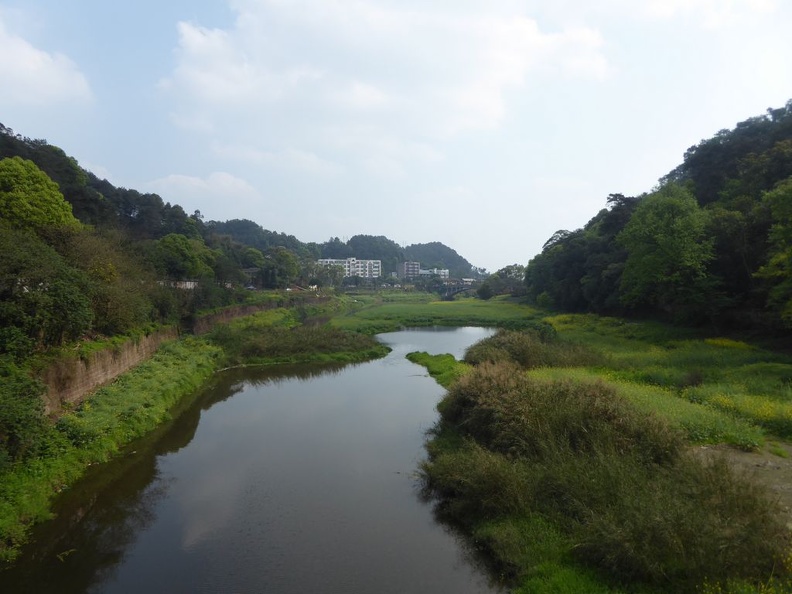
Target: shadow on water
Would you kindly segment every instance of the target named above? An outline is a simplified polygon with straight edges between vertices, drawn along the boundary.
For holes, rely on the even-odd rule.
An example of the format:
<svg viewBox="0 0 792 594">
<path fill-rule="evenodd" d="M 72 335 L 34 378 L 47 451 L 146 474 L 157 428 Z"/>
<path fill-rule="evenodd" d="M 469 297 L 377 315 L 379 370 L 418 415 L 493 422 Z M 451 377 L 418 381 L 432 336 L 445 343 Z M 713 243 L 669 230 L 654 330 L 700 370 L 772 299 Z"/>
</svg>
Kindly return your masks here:
<svg viewBox="0 0 792 594">
<path fill-rule="evenodd" d="M 162 425 L 149 435 L 130 444 L 112 462 L 94 466 L 71 488 L 60 495 L 53 504 L 55 518 L 32 529 L 30 541 L 13 567 L 0 571 L 0 590 L 7 592 L 35 592 L 39 594 L 77 594 L 92 591 L 112 577 L 114 572 L 137 537 L 154 519 L 153 511 L 160 500 L 167 495 L 169 484 L 159 476 L 157 459 L 161 456 L 178 452 L 193 440 L 203 412 L 235 395 L 251 384 L 258 386 L 296 379 L 307 381 L 320 376 L 339 373 L 345 366 L 336 364 L 323 365 L 283 365 L 275 367 L 253 367 L 229 370 L 217 375 L 207 387 L 197 392 L 194 398 L 182 402 L 173 412 L 173 420 Z"/>
<path fill-rule="evenodd" d="M 447 503 L 440 499 L 423 483 L 423 479 L 419 478 L 418 499 L 425 505 L 430 506 L 434 522 L 452 536 L 458 544 L 461 556 L 465 563 L 474 568 L 482 575 L 486 577 L 489 588 L 494 592 L 503 592 L 514 586 L 516 575 L 496 559 L 491 553 L 487 547 L 479 543 L 471 537 L 469 526 L 459 521 L 458 517 L 447 509 Z"/>
</svg>

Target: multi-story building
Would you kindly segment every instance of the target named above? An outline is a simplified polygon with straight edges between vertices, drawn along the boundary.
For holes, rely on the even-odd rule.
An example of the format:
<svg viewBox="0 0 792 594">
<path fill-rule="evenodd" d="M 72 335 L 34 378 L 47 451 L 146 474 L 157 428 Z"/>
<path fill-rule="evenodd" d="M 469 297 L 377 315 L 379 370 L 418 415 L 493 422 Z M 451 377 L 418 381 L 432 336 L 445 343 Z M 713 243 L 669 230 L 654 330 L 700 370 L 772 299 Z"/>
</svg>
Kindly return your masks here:
<svg viewBox="0 0 792 594">
<path fill-rule="evenodd" d="M 359 260 L 353 257 L 345 259 L 320 259 L 317 263 L 322 266 L 338 266 L 344 269 L 344 277 L 350 277 L 354 276 L 366 278 L 379 278 L 382 274 L 382 267 L 381 260 Z"/>
<path fill-rule="evenodd" d="M 399 264 L 399 276 L 406 279 L 415 278 L 419 277 L 420 271 L 420 262 L 404 262 Z"/>
</svg>

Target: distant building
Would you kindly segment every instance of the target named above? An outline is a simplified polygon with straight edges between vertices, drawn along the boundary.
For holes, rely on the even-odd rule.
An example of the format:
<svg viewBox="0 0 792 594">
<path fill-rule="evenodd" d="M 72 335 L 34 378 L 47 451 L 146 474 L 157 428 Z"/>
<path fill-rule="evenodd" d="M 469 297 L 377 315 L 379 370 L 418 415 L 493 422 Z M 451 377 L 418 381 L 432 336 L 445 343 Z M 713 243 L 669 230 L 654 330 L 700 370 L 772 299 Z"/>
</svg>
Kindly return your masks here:
<svg viewBox="0 0 792 594">
<path fill-rule="evenodd" d="M 399 276 L 406 279 L 415 278 L 419 277 L 420 271 L 420 262 L 404 262 L 399 264 Z"/>
<path fill-rule="evenodd" d="M 340 266 L 344 271 L 344 277 L 379 278 L 382 274 L 382 267 L 381 260 L 359 260 L 353 257 L 344 259 L 320 259 L 316 262 L 321 266 Z"/>
<path fill-rule="evenodd" d="M 430 269 L 419 269 L 419 276 L 437 276 L 443 279 L 449 279 L 450 274 L 448 269 L 443 269 L 434 268 Z"/>
</svg>

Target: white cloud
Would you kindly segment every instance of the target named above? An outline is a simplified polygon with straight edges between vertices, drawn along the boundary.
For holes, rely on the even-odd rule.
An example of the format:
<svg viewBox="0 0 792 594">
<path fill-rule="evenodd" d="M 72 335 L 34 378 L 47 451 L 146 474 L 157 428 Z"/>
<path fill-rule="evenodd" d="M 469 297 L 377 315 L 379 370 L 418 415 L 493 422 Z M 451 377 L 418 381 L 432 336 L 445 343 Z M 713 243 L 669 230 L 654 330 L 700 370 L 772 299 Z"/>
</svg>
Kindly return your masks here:
<svg viewBox="0 0 792 594">
<path fill-rule="evenodd" d="M 263 165 L 281 169 L 302 171 L 325 176 L 338 174 L 342 170 L 339 165 L 323 158 L 312 152 L 293 148 L 289 148 L 279 151 L 268 151 L 249 146 L 236 146 L 227 145 L 223 146 L 217 146 L 213 149 L 217 155 L 233 161 L 239 160 L 258 165 Z"/>
<path fill-rule="evenodd" d="M 637 7 L 643 16 L 652 20 L 686 20 L 710 29 L 717 29 L 737 25 L 752 17 L 765 16 L 775 11 L 777 7 L 777 0 L 649 0 L 644 3 L 626 2 L 633 11 Z"/>
<path fill-rule="evenodd" d="M 368 110 L 381 109 L 393 104 L 392 99 L 383 91 L 373 85 L 358 81 L 352 81 L 347 87 L 337 92 L 335 96 L 338 104 L 356 110 Z"/>
<path fill-rule="evenodd" d="M 0 13 L 0 78 L 4 87 L 0 95 L 0 106 L 19 105 L 31 105 L 43 106 L 66 101 L 74 101 L 83 102 L 91 100 L 92 94 L 86 78 L 72 60 L 60 53 L 50 53 L 36 48 L 31 43 L 7 30 Z"/>
<path fill-rule="evenodd" d="M 509 88 L 526 85 L 530 76 L 563 73 L 574 77 L 601 78 L 609 73 L 601 38 L 596 31 L 582 27 L 543 32 L 535 20 L 519 13 L 493 15 L 454 6 L 450 9 L 394 7 L 381 2 L 303 0 L 298 2 L 236 0 L 231 6 L 238 12 L 235 26 L 227 30 L 209 29 L 188 23 L 179 23 L 178 65 L 161 86 L 171 92 L 181 109 L 196 105 L 215 117 L 224 117 L 219 111 L 230 108 L 246 110 L 251 116 L 264 104 L 278 104 L 283 109 L 296 106 L 327 116 L 347 117 L 337 110 L 360 112 L 382 111 L 382 125 L 398 122 L 407 131 L 419 129 L 444 136 L 472 129 L 492 129 L 500 125 L 508 108 L 506 94 Z"/>
</svg>

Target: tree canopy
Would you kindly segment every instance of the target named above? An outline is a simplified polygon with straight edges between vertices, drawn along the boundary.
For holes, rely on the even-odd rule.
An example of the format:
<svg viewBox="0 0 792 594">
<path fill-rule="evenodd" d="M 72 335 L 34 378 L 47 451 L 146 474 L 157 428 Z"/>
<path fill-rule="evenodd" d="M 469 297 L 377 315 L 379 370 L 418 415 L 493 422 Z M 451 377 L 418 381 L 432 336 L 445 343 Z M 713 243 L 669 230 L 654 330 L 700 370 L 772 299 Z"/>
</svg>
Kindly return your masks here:
<svg viewBox="0 0 792 594">
<path fill-rule="evenodd" d="M 783 107 L 738 123 L 733 130 L 723 130 L 686 151 L 683 163 L 661 179 L 657 190 L 635 198 L 613 193 L 607 199 L 607 205 L 581 229 L 556 232 L 527 266 L 525 279 L 528 297 L 538 303 L 564 310 L 622 314 L 639 313 L 689 322 L 707 323 L 775 332 L 783 325 L 792 327 L 792 181 L 792 100 Z"/>
<path fill-rule="evenodd" d="M 48 176 L 31 161 L 17 157 L 0 159 L 0 220 L 13 227 L 39 230 L 50 226 L 77 225 L 79 221 L 73 216 L 70 204 L 65 200 L 58 187 Z"/>
<path fill-rule="evenodd" d="M 700 208 L 692 194 L 684 188 L 675 184 L 668 184 L 656 192 L 644 198 L 637 207 L 629 221 L 616 239 L 628 252 L 621 279 L 622 302 L 629 305 L 648 305 L 678 315 L 681 309 L 703 308 L 711 297 L 708 285 L 707 265 L 713 258 L 712 240 L 705 236 L 709 214 Z"/>
</svg>

